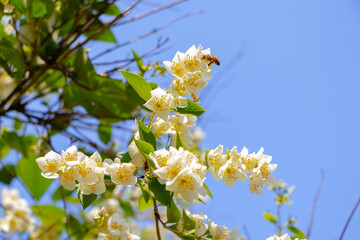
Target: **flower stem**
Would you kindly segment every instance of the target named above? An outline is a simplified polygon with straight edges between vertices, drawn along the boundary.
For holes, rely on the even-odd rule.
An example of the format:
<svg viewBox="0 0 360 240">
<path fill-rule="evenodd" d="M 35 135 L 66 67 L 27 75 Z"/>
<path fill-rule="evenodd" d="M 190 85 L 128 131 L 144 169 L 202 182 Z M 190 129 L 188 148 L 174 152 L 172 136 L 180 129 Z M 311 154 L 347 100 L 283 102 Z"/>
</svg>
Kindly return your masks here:
<svg viewBox="0 0 360 240">
<path fill-rule="evenodd" d="M 148 126 L 149 130 L 152 125 L 152 123 L 155 117 L 155 113 L 153 112 L 150 119 Z"/>
</svg>

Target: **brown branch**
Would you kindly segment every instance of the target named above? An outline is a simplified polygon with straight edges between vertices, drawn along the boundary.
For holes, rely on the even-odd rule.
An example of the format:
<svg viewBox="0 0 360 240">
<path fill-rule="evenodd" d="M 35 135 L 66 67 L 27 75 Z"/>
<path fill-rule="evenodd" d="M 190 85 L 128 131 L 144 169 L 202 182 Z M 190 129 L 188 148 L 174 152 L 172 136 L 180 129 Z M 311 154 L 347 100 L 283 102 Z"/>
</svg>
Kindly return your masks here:
<svg viewBox="0 0 360 240">
<path fill-rule="evenodd" d="M 342 240 L 348 226 L 356 210 L 360 203 L 360 197 L 359 197 L 349 216 L 343 229 L 341 234 L 339 238 L 339 240 Z"/>
<path fill-rule="evenodd" d="M 322 187 L 325 175 L 325 170 L 321 169 L 321 176 L 315 196 L 313 201 L 312 206 L 310 217 L 309 224 L 307 231 L 307 239 L 309 239 L 311 234 L 311 231 L 313 226 L 313 222 L 315 214 L 316 206 L 318 200 Z"/>
</svg>

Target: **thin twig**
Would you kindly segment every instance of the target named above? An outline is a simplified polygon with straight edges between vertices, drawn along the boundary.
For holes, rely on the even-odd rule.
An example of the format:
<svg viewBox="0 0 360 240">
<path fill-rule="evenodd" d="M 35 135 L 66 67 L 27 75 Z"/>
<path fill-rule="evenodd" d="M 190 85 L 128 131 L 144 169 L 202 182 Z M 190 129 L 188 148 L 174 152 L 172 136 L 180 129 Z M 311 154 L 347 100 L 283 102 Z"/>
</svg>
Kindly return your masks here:
<svg viewBox="0 0 360 240">
<path fill-rule="evenodd" d="M 137 42 L 162 30 L 172 24 L 180 20 L 193 15 L 201 13 L 203 11 L 198 10 L 193 12 L 187 13 L 185 14 L 175 18 L 167 22 L 161 26 L 157 28 L 155 28 L 139 36 L 125 42 L 117 45 L 102 52 L 98 54 L 91 59 L 92 61 L 98 58 L 115 50 L 119 48 L 123 47 L 132 43 Z"/>
<path fill-rule="evenodd" d="M 343 237 L 350 222 L 356 210 L 360 203 L 360 197 L 359 197 L 356 203 L 349 216 L 343 229 L 341 234 L 339 238 L 339 240 L 342 240 Z"/>
<path fill-rule="evenodd" d="M 137 20 L 141 19 L 145 17 L 153 14 L 160 11 L 170 8 L 183 2 L 187 0 L 178 0 L 170 3 L 168 3 L 153 9 L 147 12 L 137 15 L 132 18 L 130 18 L 121 22 L 116 23 L 112 26 L 118 26 L 129 23 L 129 22 L 133 22 Z"/>
<path fill-rule="evenodd" d="M 310 217 L 309 225 L 307 231 L 307 239 L 311 238 L 310 237 L 313 224 L 313 222 L 315 214 L 316 207 L 317 201 L 319 197 L 322 187 L 325 175 L 325 170 L 321 169 L 321 176 L 315 196 L 313 201 L 312 206 Z"/>
</svg>

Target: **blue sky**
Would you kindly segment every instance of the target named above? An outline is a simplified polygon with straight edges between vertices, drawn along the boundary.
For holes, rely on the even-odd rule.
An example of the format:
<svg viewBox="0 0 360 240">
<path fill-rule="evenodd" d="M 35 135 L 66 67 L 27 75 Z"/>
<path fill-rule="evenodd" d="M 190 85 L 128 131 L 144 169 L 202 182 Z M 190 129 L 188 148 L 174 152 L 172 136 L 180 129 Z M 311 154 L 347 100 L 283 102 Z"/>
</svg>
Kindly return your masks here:
<svg viewBox="0 0 360 240">
<path fill-rule="evenodd" d="M 212 53 L 220 57 L 221 67 L 213 66 L 214 78 L 209 81 L 210 92 L 203 90 L 203 104 L 207 111 L 201 118 L 201 126 L 205 127 L 206 136 L 202 146 L 213 150 L 219 143 L 229 148 L 246 146 L 253 153 L 264 147 L 265 153 L 273 156 L 273 162 L 279 165 L 274 174 L 277 179 L 281 178 L 291 185 L 297 185 L 292 198 L 294 204 L 283 208 L 283 220 L 290 215 L 298 218 L 298 226 L 305 232 L 308 226 L 312 203 L 320 177 L 320 168 L 326 171 L 324 183 L 318 202 L 311 239 L 338 239 L 347 218 L 359 195 L 358 178 L 359 159 L 358 154 L 360 129 L 359 96 L 360 82 L 360 2 L 356 0 L 307 0 L 221 1 L 209 0 L 205 1 L 188 1 L 165 12 L 119 28 L 115 31 L 118 41 L 122 42 L 159 26 L 177 16 L 199 9 L 204 12 L 182 20 L 144 41 L 136 43 L 131 47 L 141 54 L 153 47 L 159 36 L 168 37 L 173 48 L 155 57 L 161 61 L 172 59 L 176 51 L 184 52 L 193 44 L 211 48 Z M 202 211 L 215 222 L 232 228 L 238 226 L 241 233 L 245 224 L 251 239 L 264 239 L 276 230 L 262 218 L 262 213 L 268 210 L 274 213 L 276 209 L 271 192 L 265 188 L 262 196 L 251 195 L 246 182 L 238 182 L 231 189 L 221 182 L 216 182 L 210 174 L 206 182 L 214 197 L 206 206 L 196 205 L 192 211 Z M 353 217 L 344 239 L 360 239 L 360 209 Z M 130 48 L 124 48 L 100 60 L 116 59 L 130 53 Z M 91 45 L 91 51 L 93 55 L 111 45 Z M 171 78 L 157 79 L 158 83 L 168 86 Z M 239 50 L 243 52 L 242 58 L 230 62 Z M 140 5 L 134 13 L 145 11 L 150 6 Z M 58 143 L 57 150 L 62 149 L 63 143 Z"/>
<path fill-rule="evenodd" d="M 213 90 L 209 95 L 212 100 L 203 102 L 207 112 L 203 117 L 202 122 L 206 127 L 206 138 L 203 145 L 209 148 L 214 148 L 219 144 L 231 148 L 235 145 L 241 148 L 245 146 L 252 152 L 263 146 L 266 154 L 273 155 L 273 162 L 279 164 L 274 176 L 296 186 L 293 196 L 293 205 L 284 208 L 283 220 L 290 214 L 298 218 L 298 224 L 305 232 L 308 226 L 312 203 L 320 177 L 320 169 L 324 169 L 326 173 L 324 183 L 318 203 L 311 239 L 337 239 L 354 204 L 359 196 L 357 174 L 360 166 L 357 151 L 359 147 L 359 124 L 360 30 L 360 4 L 357 0 L 331 1 L 311 0 L 282 1 L 210 1 L 190 1 L 146 21 L 135 23 L 127 29 L 119 29 L 119 35 L 126 32 L 135 36 L 143 29 L 149 30 L 176 16 L 199 9 L 205 12 L 178 22 L 148 41 L 154 43 L 157 36 L 169 36 L 173 48 L 157 57 L 161 60 L 171 60 L 177 50 L 184 52 L 193 44 L 202 44 L 205 48 L 210 47 L 213 53 L 221 57 L 221 66 L 213 68 L 214 78 L 209 81 Z M 251 195 L 246 183 L 236 183 L 232 189 L 209 176 L 207 181 L 215 198 L 206 205 L 194 207 L 194 211 L 202 211 L 217 223 L 232 227 L 239 226 L 239 230 L 243 232 L 242 226 L 245 225 L 252 239 L 265 239 L 275 228 L 263 220 L 262 215 L 265 210 L 276 211 L 270 190 L 264 190 L 263 196 Z M 360 231 L 357 227 L 360 223 L 360 212 L 356 212 L 344 239 L 360 239 Z M 143 43 L 132 45 L 137 52 L 145 51 L 150 46 Z M 238 61 L 230 62 L 233 57 L 239 50 L 243 50 L 243 56 Z"/>
</svg>

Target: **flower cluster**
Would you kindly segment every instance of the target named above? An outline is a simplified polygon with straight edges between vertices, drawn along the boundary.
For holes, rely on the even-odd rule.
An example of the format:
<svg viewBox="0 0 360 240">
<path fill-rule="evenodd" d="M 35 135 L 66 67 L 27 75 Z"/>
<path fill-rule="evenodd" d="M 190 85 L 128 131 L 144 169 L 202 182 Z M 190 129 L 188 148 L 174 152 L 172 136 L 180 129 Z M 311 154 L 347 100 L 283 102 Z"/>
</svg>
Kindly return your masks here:
<svg viewBox="0 0 360 240">
<path fill-rule="evenodd" d="M 251 193 L 262 194 L 263 189 L 263 185 L 270 185 L 275 183 L 275 179 L 271 173 L 277 168 L 277 164 L 270 163 L 272 158 L 271 156 L 263 154 L 264 149 L 262 148 L 256 153 L 249 154 L 245 146 L 239 154 L 236 147 L 233 147 L 229 153 L 228 149 L 226 155 L 223 154 L 223 146 L 219 145 L 216 149 L 209 151 L 207 155 L 207 161 L 209 168 L 209 172 L 213 175 L 216 180 L 223 180 L 227 186 L 232 187 L 235 181 L 245 181 L 249 177 L 245 174 L 249 174 L 250 178 L 249 186 Z"/>
<path fill-rule="evenodd" d="M 9 190 L 5 187 L 2 188 L 1 204 L 5 211 L 5 217 L 0 220 L 0 230 L 8 233 L 21 232 L 27 231 L 32 232 L 35 226 L 35 219 L 31 215 L 32 212 L 28 205 L 27 201 L 24 199 L 19 197 L 19 193 L 17 189 L 13 189 Z"/>
<path fill-rule="evenodd" d="M 201 212 L 192 214 L 186 208 L 185 212 L 195 223 L 195 232 L 196 236 L 200 239 L 209 239 L 205 237 L 204 238 L 206 232 L 210 233 L 214 239 L 233 240 L 233 239 L 240 240 L 246 240 L 246 237 L 239 232 L 236 226 L 233 230 L 228 230 L 227 227 L 216 224 L 212 221 L 205 215 Z M 207 219 L 208 224 L 204 223 Z"/>
<path fill-rule="evenodd" d="M 287 234 L 284 234 L 284 235 L 280 237 L 281 236 L 274 235 L 266 239 L 267 240 L 289 240 L 293 239 Z M 301 240 L 301 239 L 295 238 L 294 240 Z M 303 240 L 307 240 L 306 239 L 302 239 Z"/>
<path fill-rule="evenodd" d="M 116 240 L 120 239 L 135 240 L 140 240 L 140 237 L 134 234 L 130 233 L 129 227 L 124 218 L 121 218 L 119 212 L 115 212 L 111 214 L 106 213 L 108 212 L 104 206 L 101 210 L 94 214 L 93 213 L 93 218 L 95 222 L 102 231 L 103 232 L 99 232 L 98 239 L 99 240 Z"/>
<path fill-rule="evenodd" d="M 165 67 L 175 78 L 172 79 L 171 89 L 174 97 L 176 98 L 180 96 L 191 96 L 195 102 L 199 102 L 199 96 L 198 92 L 202 89 L 207 85 L 207 80 L 212 79 L 211 68 L 212 64 L 204 56 L 210 56 L 210 49 L 203 50 L 200 44 L 197 49 L 194 45 L 184 53 L 177 52 L 175 56 L 172 61 L 164 61 L 163 63 Z"/>
<path fill-rule="evenodd" d="M 150 156 L 158 168 L 153 172 L 159 178 L 159 182 L 166 185 L 166 190 L 173 191 L 177 197 L 191 203 L 196 200 L 201 196 L 205 197 L 207 193 L 203 185 L 207 171 L 206 167 L 200 164 L 196 155 L 180 147 L 178 151 L 176 148 L 170 147 L 169 151 L 165 149 L 162 149 L 150 154 Z"/>
<path fill-rule="evenodd" d="M 107 159 L 103 160 L 98 152 L 93 153 L 90 157 L 79 151 L 76 146 L 71 146 L 66 151 L 62 151 L 61 155 L 53 151 L 48 152 L 44 157 L 40 157 L 36 161 L 42 171 L 42 176 L 52 179 L 54 178 L 58 178 L 61 185 L 68 190 L 74 190 L 77 182 L 79 183 L 79 187 L 82 193 L 87 195 L 92 193 L 97 194 L 105 193 L 106 189 L 104 179 L 104 174 L 110 175 L 112 182 L 128 186 L 131 185 L 135 185 L 136 179 L 133 174 L 137 167 L 131 163 L 121 163 L 120 158 L 115 158 L 114 161 Z"/>
</svg>

